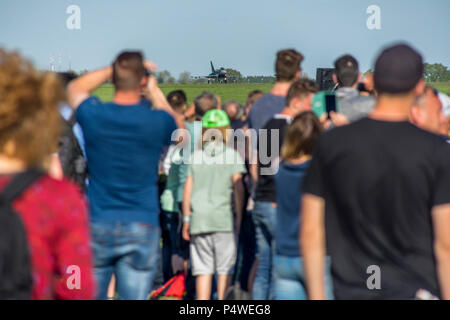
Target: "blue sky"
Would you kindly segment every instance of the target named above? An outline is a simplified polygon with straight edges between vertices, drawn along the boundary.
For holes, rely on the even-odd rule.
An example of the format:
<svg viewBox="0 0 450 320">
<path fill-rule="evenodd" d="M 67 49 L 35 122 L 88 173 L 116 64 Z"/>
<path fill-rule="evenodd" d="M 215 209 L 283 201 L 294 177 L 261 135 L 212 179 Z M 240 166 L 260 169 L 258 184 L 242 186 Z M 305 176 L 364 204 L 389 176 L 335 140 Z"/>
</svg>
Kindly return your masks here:
<svg viewBox="0 0 450 320">
<path fill-rule="evenodd" d="M 18 50 L 33 61 L 39 68 L 49 69 L 50 52 L 54 53 L 57 66 L 59 51 L 62 56 L 62 68 L 67 70 L 69 63 L 68 54 L 72 57 L 72 68 L 77 71 L 101 67 L 112 62 L 116 54 L 123 49 L 141 49 L 146 56 L 158 64 L 160 70 L 167 69 L 176 77 L 185 69 L 196 76 L 205 75 L 210 72 L 209 61 L 213 60 L 216 67 L 230 67 L 238 70 L 245 75 L 272 75 L 275 52 L 282 48 L 295 48 L 305 55 L 303 69 L 314 79 L 316 67 L 331 67 L 335 57 L 345 53 L 351 53 L 359 60 L 362 72 L 371 67 L 378 52 L 384 45 L 397 41 L 407 41 L 419 49 L 427 62 L 440 62 L 450 67 L 450 0 L 284 0 L 185 0 L 71 0 L 1 0 L 0 5 L 0 46 Z M 66 26 L 67 15 L 66 10 L 73 3 L 81 8 L 81 30 L 69 30 Z M 381 9 L 381 30 L 368 30 L 366 9 L 370 5 L 378 5 Z"/>
</svg>

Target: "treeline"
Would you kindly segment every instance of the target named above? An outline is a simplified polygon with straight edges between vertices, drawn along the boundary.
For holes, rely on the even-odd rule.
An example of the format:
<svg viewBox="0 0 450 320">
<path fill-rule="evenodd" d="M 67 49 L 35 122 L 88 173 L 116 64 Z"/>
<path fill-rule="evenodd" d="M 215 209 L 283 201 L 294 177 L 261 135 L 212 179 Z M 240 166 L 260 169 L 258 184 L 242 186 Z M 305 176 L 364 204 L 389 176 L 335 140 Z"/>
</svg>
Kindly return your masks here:
<svg viewBox="0 0 450 320">
<path fill-rule="evenodd" d="M 428 64 L 430 63 L 426 63 L 424 64 L 425 68 L 425 73 L 424 77 L 427 82 L 441 82 L 450 81 L 450 71 L 447 67 L 440 63 Z"/>
<path fill-rule="evenodd" d="M 155 73 L 159 83 L 168 84 L 205 84 L 209 81 L 204 77 L 193 77 L 189 71 L 182 72 L 177 79 L 167 70 L 163 70 Z M 447 66 L 440 63 L 424 63 L 425 70 L 424 75 L 426 82 L 443 82 L 450 81 L 450 71 Z M 258 83 L 275 83 L 276 80 L 275 76 L 242 76 L 240 72 L 232 69 L 227 69 L 228 83 L 248 83 L 253 84 Z M 83 70 L 78 72 L 70 70 L 67 72 L 71 72 L 79 76 L 88 72 L 88 70 Z M 372 73 L 371 68 L 365 73 Z M 304 72 L 302 76 L 307 76 Z"/>
<path fill-rule="evenodd" d="M 207 79 L 204 77 L 193 77 L 189 71 L 182 72 L 177 79 L 167 70 L 163 70 L 155 73 L 159 83 L 169 84 L 173 84 L 177 83 L 182 84 L 202 84 L 207 83 Z M 425 70 L 424 77 L 427 82 L 441 82 L 450 81 L 450 71 L 447 66 L 440 63 L 424 63 Z M 228 83 L 274 83 L 276 80 L 275 76 L 242 76 L 238 70 L 230 69 L 226 69 L 228 78 Z M 81 76 L 89 70 L 83 70 L 78 73 L 72 70 L 71 72 Z M 304 72 L 302 76 L 307 76 Z"/>
<path fill-rule="evenodd" d="M 176 78 L 167 70 L 153 72 L 159 83 L 164 84 L 204 84 L 208 83 L 208 79 L 203 76 L 194 76 L 188 71 L 184 71 L 179 74 L 178 78 Z M 238 71 L 230 68 L 226 69 L 227 75 L 227 83 L 257 84 L 276 83 L 276 77 L 272 75 L 273 76 L 267 76 L 263 75 L 257 76 L 244 76 Z M 78 72 L 71 70 L 66 71 L 73 73 L 78 76 L 83 75 L 89 71 L 85 69 Z M 304 71 L 301 75 L 308 76 Z M 214 78 L 209 82 L 215 83 Z"/>
</svg>

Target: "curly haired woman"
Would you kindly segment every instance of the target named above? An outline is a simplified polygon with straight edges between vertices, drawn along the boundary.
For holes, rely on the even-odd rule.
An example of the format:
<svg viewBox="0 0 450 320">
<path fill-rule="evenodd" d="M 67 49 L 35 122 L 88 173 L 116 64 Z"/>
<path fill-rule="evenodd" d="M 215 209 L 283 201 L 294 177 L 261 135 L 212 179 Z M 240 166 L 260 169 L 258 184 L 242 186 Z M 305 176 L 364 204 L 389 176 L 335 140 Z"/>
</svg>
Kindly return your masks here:
<svg viewBox="0 0 450 320">
<path fill-rule="evenodd" d="M 64 98 L 64 92 L 55 73 L 40 72 L 18 54 L 0 49 L 0 190 L 4 189 L 14 177 L 31 169 L 43 172 L 25 191 L 12 202 L 13 210 L 19 214 L 25 229 L 29 249 L 32 278 L 31 299 L 92 299 L 94 295 L 94 288 L 86 206 L 80 193 L 73 184 L 65 180 L 56 180 L 46 173 L 52 154 L 56 152 L 59 132 L 60 119 L 57 106 Z"/>
</svg>

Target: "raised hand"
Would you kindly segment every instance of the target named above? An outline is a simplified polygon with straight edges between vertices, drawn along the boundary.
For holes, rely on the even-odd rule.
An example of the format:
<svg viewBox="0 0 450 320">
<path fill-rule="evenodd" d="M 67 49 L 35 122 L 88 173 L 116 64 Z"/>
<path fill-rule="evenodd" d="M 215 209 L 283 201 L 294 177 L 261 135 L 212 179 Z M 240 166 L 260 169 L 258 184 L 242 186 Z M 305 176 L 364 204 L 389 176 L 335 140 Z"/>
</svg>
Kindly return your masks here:
<svg viewBox="0 0 450 320">
<path fill-rule="evenodd" d="M 153 62 L 149 60 L 144 60 L 144 65 L 145 69 L 155 71 L 153 70 L 157 70 L 157 65 Z"/>
</svg>

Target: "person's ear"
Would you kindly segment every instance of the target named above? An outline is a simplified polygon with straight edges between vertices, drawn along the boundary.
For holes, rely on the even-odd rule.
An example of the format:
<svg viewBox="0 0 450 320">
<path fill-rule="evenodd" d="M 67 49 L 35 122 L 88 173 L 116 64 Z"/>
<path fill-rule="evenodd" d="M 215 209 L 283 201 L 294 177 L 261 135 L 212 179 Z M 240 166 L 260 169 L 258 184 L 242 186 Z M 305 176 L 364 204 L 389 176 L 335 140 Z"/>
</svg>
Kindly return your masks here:
<svg viewBox="0 0 450 320">
<path fill-rule="evenodd" d="M 142 77 L 140 83 L 141 87 L 146 87 L 148 83 L 148 77 Z"/>
<path fill-rule="evenodd" d="M 311 111 L 312 108 L 311 107 L 310 99 L 307 97 L 302 98 L 304 99 L 299 100 L 299 104 L 297 109 L 300 113 L 301 112 Z"/>
<path fill-rule="evenodd" d="M 358 84 L 361 80 L 362 76 L 361 72 L 358 72 L 357 81 Z"/>
<path fill-rule="evenodd" d="M 300 79 L 301 74 L 301 70 L 298 70 L 296 73 L 296 79 Z"/>
<path fill-rule="evenodd" d="M 297 111 L 297 112 L 301 110 L 303 106 L 302 100 L 298 97 L 294 97 L 292 101 L 292 105 L 295 111 Z"/>
<path fill-rule="evenodd" d="M 332 79 L 335 85 L 336 83 L 337 85 L 338 81 L 337 77 L 335 73 L 332 74 Z"/>
<path fill-rule="evenodd" d="M 424 94 L 425 93 L 426 85 L 425 81 L 422 79 L 420 79 L 416 85 L 414 89 L 415 96 L 420 96 Z"/>
</svg>

